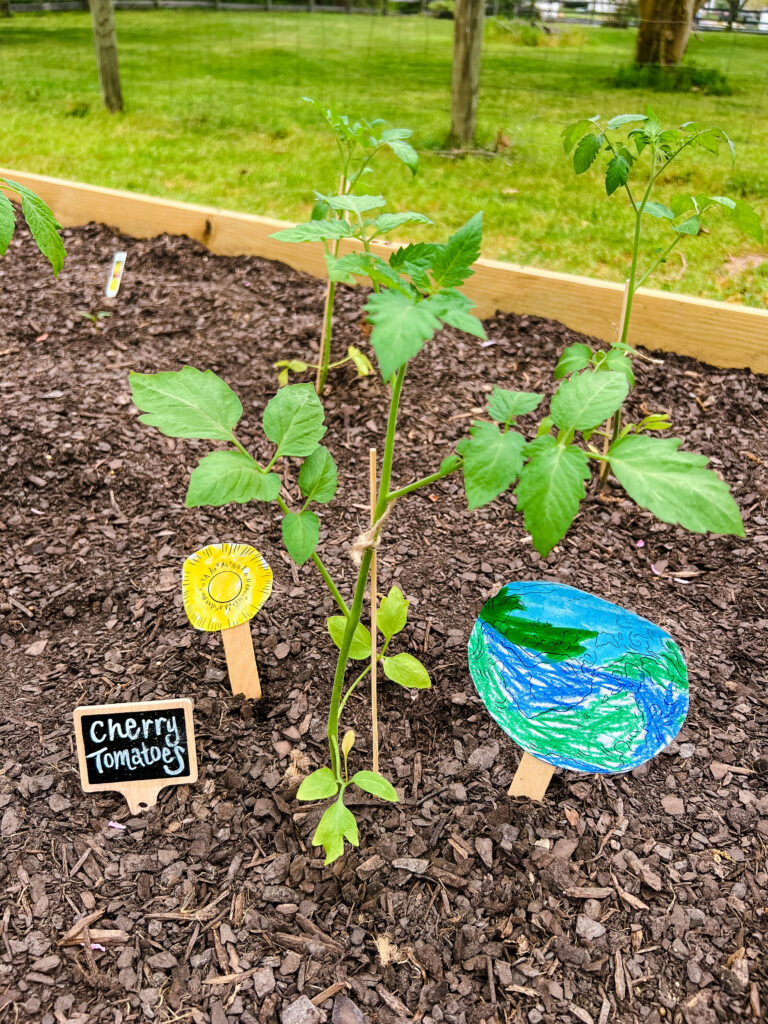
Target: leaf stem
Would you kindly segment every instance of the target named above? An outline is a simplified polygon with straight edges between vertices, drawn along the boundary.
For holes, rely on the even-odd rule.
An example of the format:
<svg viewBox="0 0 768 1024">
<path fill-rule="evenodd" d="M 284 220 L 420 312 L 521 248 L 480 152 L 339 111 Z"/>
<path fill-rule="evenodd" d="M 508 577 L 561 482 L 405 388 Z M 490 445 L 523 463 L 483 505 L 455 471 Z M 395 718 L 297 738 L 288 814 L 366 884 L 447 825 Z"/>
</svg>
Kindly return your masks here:
<svg viewBox="0 0 768 1024">
<path fill-rule="evenodd" d="M 448 476 L 459 469 L 462 464 L 460 460 L 457 464 L 446 469 L 441 469 L 430 475 L 415 481 L 410 484 L 389 493 L 387 499 L 390 502 L 405 496 Z"/>
</svg>

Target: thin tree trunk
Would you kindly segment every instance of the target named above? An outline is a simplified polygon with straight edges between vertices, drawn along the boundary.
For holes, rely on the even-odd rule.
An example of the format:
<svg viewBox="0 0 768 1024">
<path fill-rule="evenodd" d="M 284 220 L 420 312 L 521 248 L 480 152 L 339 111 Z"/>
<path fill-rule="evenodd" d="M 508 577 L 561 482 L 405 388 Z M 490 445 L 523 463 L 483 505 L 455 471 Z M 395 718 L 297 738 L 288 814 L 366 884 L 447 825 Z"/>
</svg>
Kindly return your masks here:
<svg viewBox="0 0 768 1024">
<path fill-rule="evenodd" d="M 0 0 L 0 18 L 9 18 L 12 16 L 12 12 L 10 4 L 10 0 Z"/>
<path fill-rule="evenodd" d="M 453 61 L 452 72 L 452 101 L 451 144 L 463 147 L 469 147 L 474 140 L 481 64 L 485 0 L 456 0 L 455 8 Z"/>
<path fill-rule="evenodd" d="M 104 104 L 112 112 L 122 111 L 123 105 L 120 81 L 116 33 L 112 0 L 90 0 L 99 78 Z"/>
<path fill-rule="evenodd" d="M 640 23 L 637 37 L 635 61 L 640 64 L 678 65 L 685 53 L 693 26 L 694 17 L 706 0 L 639 0 Z"/>
</svg>

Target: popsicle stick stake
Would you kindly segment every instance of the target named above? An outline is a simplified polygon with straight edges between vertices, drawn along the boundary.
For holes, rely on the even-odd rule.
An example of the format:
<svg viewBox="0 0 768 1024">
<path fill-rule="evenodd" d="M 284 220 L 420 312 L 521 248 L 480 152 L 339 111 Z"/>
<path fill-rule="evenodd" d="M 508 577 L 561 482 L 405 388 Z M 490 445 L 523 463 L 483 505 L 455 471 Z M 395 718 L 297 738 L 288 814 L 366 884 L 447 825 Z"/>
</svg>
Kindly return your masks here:
<svg viewBox="0 0 768 1024">
<path fill-rule="evenodd" d="M 374 547 L 371 563 L 371 702 L 372 728 L 373 764 L 373 772 L 379 772 L 379 744 L 378 721 L 377 692 L 377 554 Z M 375 522 L 375 512 L 377 501 L 377 451 L 374 447 L 369 452 L 370 492 L 370 511 L 371 527 Z"/>
<path fill-rule="evenodd" d="M 194 553 L 184 563 L 182 582 L 184 607 L 191 624 L 198 629 L 211 632 L 221 630 L 232 694 L 241 694 L 250 699 L 259 699 L 262 694 L 249 621 L 259 610 L 270 595 L 272 587 L 272 571 L 258 551 L 247 545 L 227 543 L 209 546 Z"/>
<path fill-rule="evenodd" d="M 249 621 L 237 626 L 222 630 L 222 638 L 231 688 L 234 695 L 242 694 L 248 699 L 259 699 L 262 694 Z"/>
<path fill-rule="evenodd" d="M 542 801 L 554 771 L 554 766 L 538 759 L 527 752 L 523 752 L 523 755 L 508 792 L 509 796 L 523 796 L 535 801 Z"/>
</svg>

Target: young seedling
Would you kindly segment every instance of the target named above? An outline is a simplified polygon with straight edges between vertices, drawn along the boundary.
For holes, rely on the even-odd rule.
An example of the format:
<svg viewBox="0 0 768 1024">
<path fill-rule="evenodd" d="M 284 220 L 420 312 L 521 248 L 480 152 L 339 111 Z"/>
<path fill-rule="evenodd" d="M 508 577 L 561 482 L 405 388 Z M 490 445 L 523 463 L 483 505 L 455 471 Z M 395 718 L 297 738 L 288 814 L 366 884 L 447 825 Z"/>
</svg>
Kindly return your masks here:
<svg viewBox="0 0 768 1024">
<path fill-rule="evenodd" d="M 411 212 L 370 215 L 386 205 L 383 196 L 355 195 L 354 190 L 371 171 L 373 159 L 383 150 L 389 150 L 415 175 L 418 165 L 418 154 L 408 141 L 412 134 L 409 129 L 390 128 L 382 119 L 350 121 L 349 117 L 326 108 L 323 115 L 333 134 L 339 151 L 339 186 L 337 195 L 327 195 L 315 190 L 315 204 L 310 221 L 276 233 L 271 237 L 290 242 L 323 242 L 329 272 L 318 363 L 314 364 L 298 359 L 280 361 L 274 365 L 279 371 L 278 384 L 284 387 L 291 374 L 316 369 L 316 392 L 322 394 L 329 370 L 352 362 L 360 377 L 370 375 L 374 371 L 368 358 L 356 346 L 349 346 L 345 358 L 331 363 L 333 314 L 336 286 L 338 282 L 351 283 L 350 275 L 334 273 L 343 239 L 357 239 L 367 252 L 372 241 L 407 223 L 432 223 L 426 216 Z"/>
<path fill-rule="evenodd" d="M 3 192 L 8 192 L 21 202 L 22 215 L 39 250 L 50 261 L 55 277 L 61 271 L 66 253 L 62 240 L 58 232 L 61 227 L 44 201 L 32 191 L 25 186 L 6 178 L 0 178 L 0 256 L 5 254 L 12 239 L 16 224 L 16 212 L 13 204 Z"/>
<path fill-rule="evenodd" d="M 689 121 L 676 128 L 664 128 L 650 107 L 646 114 L 622 114 L 605 121 L 599 116 L 578 121 L 564 129 L 562 136 L 565 154 L 573 153 L 573 165 L 576 175 L 583 174 L 592 167 L 601 153 L 606 154 L 605 185 L 607 196 L 623 189 L 631 208 L 634 222 L 630 266 L 617 342 L 606 352 L 593 352 L 587 345 L 577 344 L 566 349 L 555 371 L 556 379 L 587 368 L 626 374 L 631 387 L 635 384 L 631 366 L 633 351 L 627 341 L 634 295 L 656 269 L 665 262 L 680 243 L 703 232 L 705 220 L 709 232 L 713 231 L 712 214 L 720 210 L 740 230 L 762 243 L 763 231 L 759 217 L 753 208 L 743 200 L 705 194 L 673 194 L 667 205 L 652 198 L 657 185 L 680 155 L 705 151 L 716 156 L 723 144 L 728 148 L 733 163 L 736 153 L 730 138 L 720 127 Z M 644 268 L 640 269 L 642 243 L 649 216 L 667 227 L 667 239 L 647 256 Z M 621 433 L 621 409 L 617 409 L 606 432 L 604 454 Z M 600 475 L 601 484 L 605 482 L 609 466 L 607 460 Z M 663 429 L 645 424 L 650 429 Z"/>
<path fill-rule="evenodd" d="M 112 316 L 111 312 L 102 310 L 95 312 L 96 313 L 86 310 L 78 310 L 77 314 L 90 322 L 94 330 L 98 331 L 102 321 Z"/>
<path fill-rule="evenodd" d="M 545 557 L 567 532 L 585 496 L 591 461 L 608 462 L 631 498 L 663 519 L 698 532 L 744 534 L 740 515 L 726 485 L 706 467 L 707 457 L 679 452 L 680 441 L 648 437 L 649 422 L 629 425 L 604 456 L 588 442 L 591 433 L 624 403 L 629 387 L 626 373 L 585 368 L 562 381 L 531 442 L 516 427 L 518 418 L 535 412 L 543 395 L 494 387 L 487 404 L 488 420 L 475 420 L 466 439 L 432 473 L 401 486 L 392 483 L 398 416 L 408 364 L 445 324 L 484 337 L 483 325 L 472 315 L 472 303 L 460 290 L 480 252 L 481 214 L 476 215 L 444 244 L 424 243 L 398 248 L 387 262 L 365 251 L 341 257 L 344 272 L 377 280 L 380 289 L 369 297 L 365 308 L 372 327 L 371 341 L 383 379 L 390 387 L 390 404 L 372 526 L 353 542 L 351 552 L 359 570 L 349 605 L 317 553 L 320 520 L 309 504 L 332 501 L 337 491 L 337 469 L 330 451 L 319 443 L 326 433 L 323 406 L 310 383 L 285 386 L 265 405 L 263 431 L 272 446 L 264 459 L 253 458 L 234 432 L 243 410 L 237 397 L 217 375 L 192 368 L 157 374 L 131 374 L 132 395 L 146 422 L 168 436 L 223 440 L 230 447 L 204 456 L 191 476 L 186 502 L 189 507 L 253 501 L 275 502 L 282 514 L 282 537 L 289 554 L 297 566 L 312 560 L 338 605 L 339 613 L 326 621 L 338 653 L 328 716 L 329 764 L 308 775 L 297 792 L 299 800 L 331 800 L 312 839 L 325 848 L 327 864 L 342 855 L 345 840 L 358 845 L 358 826 L 343 797 L 350 784 L 390 802 L 398 798 L 390 782 L 377 772 L 359 771 L 350 778 L 346 765 L 355 737 L 348 732 L 339 746 L 340 719 L 351 696 L 371 671 L 372 637 L 361 620 L 374 551 L 393 503 L 461 469 L 469 508 L 482 507 L 513 487 L 536 549 Z M 407 625 L 408 600 L 395 586 L 377 608 L 376 623 L 384 643 L 373 659 L 388 679 L 412 690 L 431 686 L 428 670 L 409 652 L 389 653 L 390 644 Z M 304 501 L 298 511 L 291 510 L 281 494 L 280 462 L 285 458 L 302 458 L 297 483 Z M 348 683 L 350 661 L 365 662 L 365 667 Z"/>
</svg>

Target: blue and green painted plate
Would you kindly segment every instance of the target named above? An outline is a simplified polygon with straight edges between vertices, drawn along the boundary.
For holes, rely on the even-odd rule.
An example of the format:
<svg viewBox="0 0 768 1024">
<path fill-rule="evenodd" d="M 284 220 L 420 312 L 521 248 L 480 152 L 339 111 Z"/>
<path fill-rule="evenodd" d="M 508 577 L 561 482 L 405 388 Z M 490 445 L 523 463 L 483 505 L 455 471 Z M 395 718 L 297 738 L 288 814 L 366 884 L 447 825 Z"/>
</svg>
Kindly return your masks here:
<svg viewBox="0 0 768 1024">
<path fill-rule="evenodd" d="M 509 583 L 485 603 L 469 639 L 469 666 L 475 686 L 492 717 L 519 746 L 539 759 L 559 767 L 590 773 L 625 773 L 652 758 L 677 736 L 688 711 L 688 680 L 686 666 L 678 646 L 665 631 L 637 615 L 583 591 L 546 581 Z"/>
</svg>

